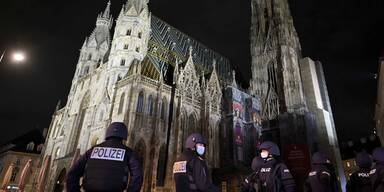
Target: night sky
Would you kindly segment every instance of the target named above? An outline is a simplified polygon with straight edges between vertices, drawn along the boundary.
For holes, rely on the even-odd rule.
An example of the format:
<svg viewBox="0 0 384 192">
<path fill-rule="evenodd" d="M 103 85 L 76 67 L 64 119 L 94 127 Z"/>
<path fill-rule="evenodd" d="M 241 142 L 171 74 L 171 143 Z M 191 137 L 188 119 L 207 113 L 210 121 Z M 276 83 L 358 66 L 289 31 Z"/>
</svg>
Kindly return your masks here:
<svg viewBox="0 0 384 192">
<path fill-rule="evenodd" d="M 2 132 L 0 139 L 1 143 L 34 128 L 42 129 L 49 126 L 52 114 L 58 101 L 66 102 L 67 97 L 83 40 L 94 30 L 97 14 L 104 10 L 107 0 L 58 1 L 46 0 L 2 0 L 0 4 L 0 52 L 6 49 L 8 53 L 18 49 L 24 50 L 27 55 L 27 62 L 20 64 L 11 63 L 7 53 L 0 67 L 0 125 Z M 344 141 L 371 134 L 374 126 L 373 118 L 376 95 L 376 80 L 374 76 L 378 68 L 378 59 L 384 47 L 384 17 L 381 13 L 384 8 L 384 0 L 348 0 L 344 1 L 330 0 L 289 0 L 296 28 L 300 38 L 303 56 L 308 56 L 323 63 L 339 140 Z M 250 0 L 150 0 L 150 10 L 156 15 L 180 30 L 230 59 L 238 75 L 238 79 L 245 88 L 250 77 L 249 29 L 250 25 Z M 125 0 L 111 0 L 114 19 L 116 19 Z"/>
</svg>

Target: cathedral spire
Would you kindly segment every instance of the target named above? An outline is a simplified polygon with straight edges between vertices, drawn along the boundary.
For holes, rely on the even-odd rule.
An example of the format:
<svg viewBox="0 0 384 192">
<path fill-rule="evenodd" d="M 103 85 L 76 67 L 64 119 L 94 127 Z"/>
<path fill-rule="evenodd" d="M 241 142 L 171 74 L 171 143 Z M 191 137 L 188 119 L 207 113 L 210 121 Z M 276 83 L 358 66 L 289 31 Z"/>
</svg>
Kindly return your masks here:
<svg viewBox="0 0 384 192">
<path fill-rule="evenodd" d="M 128 11 L 133 8 L 134 10 L 135 8 L 136 13 L 139 14 L 143 11 L 143 9 L 147 7 L 148 1 L 149 0 L 128 0 L 125 7 L 126 9 L 126 11 Z"/>
<path fill-rule="evenodd" d="M 107 4 L 107 6 L 102 16 L 104 18 L 110 18 L 111 14 L 110 16 L 110 6 L 111 4 L 110 0 L 109 0 Z"/>
</svg>

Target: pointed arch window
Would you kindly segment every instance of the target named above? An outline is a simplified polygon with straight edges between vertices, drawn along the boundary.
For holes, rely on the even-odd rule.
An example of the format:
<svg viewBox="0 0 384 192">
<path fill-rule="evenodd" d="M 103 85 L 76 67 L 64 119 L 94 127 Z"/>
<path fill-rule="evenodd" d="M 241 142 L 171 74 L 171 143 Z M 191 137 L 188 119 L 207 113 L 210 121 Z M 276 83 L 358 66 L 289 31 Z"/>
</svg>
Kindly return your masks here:
<svg viewBox="0 0 384 192">
<path fill-rule="evenodd" d="M 140 52 L 140 47 L 136 47 L 136 52 Z"/>
<path fill-rule="evenodd" d="M 141 40 L 142 36 L 142 32 L 139 32 L 138 34 L 138 38 L 140 38 Z"/>
<path fill-rule="evenodd" d="M 167 102 L 166 98 L 163 98 L 162 101 L 161 107 L 161 111 L 160 118 L 163 120 L 165 120 L 166 113 L 167 107 Z"/>
<path fill-rule="evenodd" d="M 120 101 L 118 110 L 118 114 L 121 114 L 123 110 L 124 103 L 125 97 L 125 93 L 122 93 L 121 98 L 120 96 Z"/>
<path fill-rule="evenodd" d="M 154 111 L 153 106 L 154 104 L 152 95 L 150 95 L 148 99 L 148 113 L 151 117 L 153 115 Z"/>
<path fill-rule="evenodd" d="M 130 36 L 131 34 L 131 29 L 128 29 L 126 33 L 127 36 Z"/>
<path fill-rule="evenodd" d="M 144 95 L 143 91 L 141 91 L 138 96 L 137 105 L 136 112 L 142 113 L 143 112 L 144 102 Z"/>
<path fill-rule="evenodd" d="M 87 60 L 91 60 L 92 58 L 92 54 L 89 54 Z"/>
</svg>

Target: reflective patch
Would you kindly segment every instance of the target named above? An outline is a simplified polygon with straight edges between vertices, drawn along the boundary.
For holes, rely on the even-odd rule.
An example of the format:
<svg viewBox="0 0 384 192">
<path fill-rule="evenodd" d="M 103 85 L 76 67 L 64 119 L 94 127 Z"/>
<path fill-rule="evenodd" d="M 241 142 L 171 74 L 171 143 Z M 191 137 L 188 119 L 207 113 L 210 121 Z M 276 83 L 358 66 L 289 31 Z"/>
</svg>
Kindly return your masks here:
<svg viewBox="0 0 384 192">
<path fill-rule="evenodd" d="M 317 175 L 317 172 L 315 171 L 313 171 L 309 173 L 309 176 L 313 176 Z"/>
<path fill-rule="evenodd" d="M 322 174 L 326 174 L 326 175 L 330 176 L 330 173 L 329 173 L 325 171 L 323 171 Z"/>
<path fill-rule="evenodd" d="M 179 162 L 175 162 L 173 166 L 173 171 L 174 175 L 176 173 L 186 173 L 187 171 L 186 169 L 187 165 L 187 161 L 177 161 Z"/>
<path fill-rule="evenodd" d="M 371 176 L 373 174 L 375 174 L 376 170 L 377 169 L 372 169 L 370 172 Z"/>
<path fill-rule="evenodd" d="M 270 172 L 271 172 L 272 168 L 261 168 L 260 172 L 265 172 L 263 173 Z"/>
<path fill-rule="evenodd" d="M 283 172 L 286 173 L 290 173 L 289 169 L 284 169 Z"/>
<path fill-rule="evenodd" d="M 117 161 L 124 161 L 125 151 L 125 149 L 116 148 L 102 147 L 95 147 L 92 151 L 91 157 L 89 158 L 94 159 L 110 160 Z"/>
<path fill-rule="evenodd" d="M 368 173 L 358 173 L 358 177 L 362 177 L 369 178 L 370 176 L 370 174 Z"/>
</svg>

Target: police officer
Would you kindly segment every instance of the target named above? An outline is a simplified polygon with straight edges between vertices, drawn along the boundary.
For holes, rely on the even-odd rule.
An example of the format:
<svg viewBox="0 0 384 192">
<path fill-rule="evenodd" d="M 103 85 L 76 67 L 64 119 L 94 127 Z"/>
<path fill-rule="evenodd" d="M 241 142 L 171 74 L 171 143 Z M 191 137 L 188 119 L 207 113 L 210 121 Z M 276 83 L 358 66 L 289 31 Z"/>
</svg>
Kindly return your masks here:
<svg viewBox="0 0 384 192">
<path fill-rule="evenodd" d="M 127 139 L 127 128 L 124 123 L 118 122 L 113 122 L 107 129 L 105 137 L 106 141 L 91 148 L 73 165 L 68 173 L 66 182 L 67 192 L 80 192 L 80 187 L 79 182 L 81 177 L 83 177 L 82 187 L 85 191 L 90 192 L 94 191 L 113 192 L 123 191 L 126 189 L 130 192 L 139 192 L 141 188 L 143 180 L 143 170 L 137 158 L 132 150 L 123 144 L 123 141 Z M 128 175 L 130 181 L 128 185 Z"/>
<path fill-rule="evenodd" d="M 187 139 L 185 145 L 185 149 L 173 166 L 173 171 L 176 187 L 176 192 L 219 192 L 218 188 L 212 184 L 210 177 L 209 171 L 206 163 L 204 157 L 206 146 L 206 142 L 202 135 L 197 133 L 192 133 Z"/>
<path fill-rule="evenodd" d="M 371 177 L 372 191 L 377 192 L 383 192 L 384 190 L 384 148 L 382 147 L 378 148 L 376 148 L 373 152 L 373 160 L 375 161 L 375 165 L 371 171 L 370 172 Z"/>
<path fill-rule="evenodd" d="M 263 160 L 260 156 L 256 156 L 252 161 L 251 167 L 253 172 L 245 178 L 243 183 L 242 184 L 242 192 L 260 192 L 261 190 L 261 183 L 258 177 L 260 170 L 264 163 L 264 158 Z"/>
<path fill-rule="evenodd" d="M 326 154 L 321 152 L 317 152 L 313 154 L 312 159 L 312 167 L 310 172 L 309 172 L 307 181 L 306 186 L 306 191 L 317 192 L 333 192 L 337 191 L 337 188 L 335 188 L 332 173 L 333 172 L 329 169 L 330 161 Z"/>
<path fill-rule="evenodd" d="M 292 192 L 296 191 L 296 186 L 293 178 L 289 170 L 285 164 L 281 161 L 280 156 L 280 151 L 277 145 L 270 141 L 266 141 L 261 144 L 259 148 L 261 151 L 260 155 L 263 159 L 265 163 L 261 167 L 259 172 L 258 177 L 262 185 L 261 188 L 262 191 L 271 192 Z"/>
<path fill-rule="evenodd" d="M 372 160 L 370 156 L 367 152 L 364 151 L 357 154 L 355 159 L 356 163 L 359 168 L 360 169 L 356 171 L 351 175 L 346 187 L 347 188 L 347 192 L 371 192 L 372 190 L 370 178 L 370 172 L 372 164 Z"/>
</svg>

